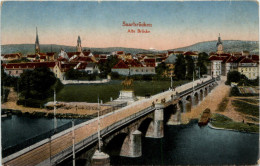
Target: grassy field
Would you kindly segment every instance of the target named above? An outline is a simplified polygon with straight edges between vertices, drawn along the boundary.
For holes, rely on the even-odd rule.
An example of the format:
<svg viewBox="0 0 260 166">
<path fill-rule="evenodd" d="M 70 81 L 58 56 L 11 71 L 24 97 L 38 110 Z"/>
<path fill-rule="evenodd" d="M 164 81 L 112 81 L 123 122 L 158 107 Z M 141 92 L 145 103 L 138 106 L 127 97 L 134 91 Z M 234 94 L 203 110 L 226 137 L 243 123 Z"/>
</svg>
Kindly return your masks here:
<svg viewBox="0 0 260 166">
<path fill-rule="evenodd" d="M 230 129 L 239 130 L 237 131 L 254 132 L 259 132 L 259 125 L 247 123 L 237 122 L 235 122 L 231 119 L 223 115 L 217 114 L 213 114 L 212 119 L 212 120 L 211 124 L 215 127 Z"/>
<path fill-rule="evenodd" d="M 243 99 L 239 99 L 250 103 L 259 105 L 259 100 L 255 99 L 251 99 L 241 98 Z"/>
<path fill-rule="evenodd" d="M 84 85 L 66 85 L 57 95 L 57 101 L 62 101 L 71 102 L 75 101 L 82 102 L 97 102 L 98 95 L 103 102 L 111 101 L 110 100 L 110 96 L 114 99 L 118 98 L 119 94 L 119 91 L 123 89 L 122 88 L 121 81 L 110 81 L 112 82 L 106 84 Z M 134 81 L 134 91 L 136 96 L 144 96 L 147 94 L 153 95 L 168 89 L 170 86 L 170 82 L 168 81 Z M 173 84 L 175 86 L 186 83 L 188 81 L 174 81 Z M 53 98 L 50 98 L 49 101 L 53 101 Z"/>
<path fill-rule="evenodd" d="M 235 110 L 242 113 L 250 115 L 252 115 L 259 118 L 259 107 L 256 105 L 249 104 L 245 102 L 237 100 L 233 100 L 232 103 L 235 107 Z"/>
<path fill-rule="evenodd" d="M 226 96 L 225 99 L 224 97 L 222 101 L 218 106 L 217 111 L 222 112 L 224 112 L 227 106 L 229 100 Z"/>
</svg>

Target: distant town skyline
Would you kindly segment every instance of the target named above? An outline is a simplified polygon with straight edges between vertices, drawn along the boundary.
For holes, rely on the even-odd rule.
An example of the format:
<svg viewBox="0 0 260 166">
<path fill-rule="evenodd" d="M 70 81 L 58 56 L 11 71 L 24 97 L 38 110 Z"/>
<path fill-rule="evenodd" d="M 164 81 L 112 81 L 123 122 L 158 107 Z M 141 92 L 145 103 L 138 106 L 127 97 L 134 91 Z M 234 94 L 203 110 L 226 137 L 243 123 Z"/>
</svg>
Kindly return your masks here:
<svg viewBox="0 0 260 166">
<path fill-rule="evenodd" d="M 199 42 L 217 40 L 220 32 L 222 40 L 241 40 L 258 41 L 259 32 L 258 3 L 253 1 L 242 2 L 238 1 L 234 2 L 233 1 L 189 2 L 168 1 L 162 2 L 133 1 L 123 2 L 109 2 L 105 1 L 99 2 L 93 1 L 54 2 L 46 1 L 36 2 L 32 1 L 22 2 L 9 1 L 2 4 L 1 17 L 1 44 L 34 44 L 36 36 L 36 26 L 38 29 L 39 40 L 40 44 L 52 44 L 72 46 L 76 46 L 78 36 L 80 36 L 82 47 L 93 47 L 97 48 L 114 47 L 121 47 L 164 50 L 178 48 L 188 46 Z"/>
</svg>

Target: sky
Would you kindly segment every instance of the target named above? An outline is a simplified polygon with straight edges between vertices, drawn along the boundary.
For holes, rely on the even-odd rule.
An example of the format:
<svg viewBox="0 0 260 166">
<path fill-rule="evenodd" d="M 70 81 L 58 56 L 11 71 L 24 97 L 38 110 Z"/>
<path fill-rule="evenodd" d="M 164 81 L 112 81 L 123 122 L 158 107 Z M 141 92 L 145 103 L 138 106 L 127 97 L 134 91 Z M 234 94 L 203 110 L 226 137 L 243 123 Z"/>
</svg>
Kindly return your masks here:
<svg viewBox="0 0 260 166">
<path fill-rule="evenodd" d="M 191 45 L 199 42 L 216 40 L 220 32 L 222 40 L 243 40 L 258 41 L 259 31 L 258 3 L 253 1 L 194 1 L 196 2 L 180 1 L 129 1 L 125 2 L 105 1 L 100 2 L 82 1 L 37 1 L 19 1 L 8 1 L 2 3 L 1 12 L 1 44 L 35 44 L 35 39 L 36 27 L 38 28 L 38 32 L 40 44 L 55 44 L 72 46 L 76 46 L 78 35 L 81 37 L 82 46 L 95 48 L 116 47 L 142 48 L 147 49 L 153 48 L 159 50 L 163 50 L 177 48 Z M 152 27 L 138 27 L 122 26 L 124 20 L 127 23 L 140 22 L 148 24 L 152 24 Z M 137 33 L 138 29 L 150 31 L 150 33 Z M 134 30 L 136 33 L 129 33 L 128 30 Z"/>
</svg>

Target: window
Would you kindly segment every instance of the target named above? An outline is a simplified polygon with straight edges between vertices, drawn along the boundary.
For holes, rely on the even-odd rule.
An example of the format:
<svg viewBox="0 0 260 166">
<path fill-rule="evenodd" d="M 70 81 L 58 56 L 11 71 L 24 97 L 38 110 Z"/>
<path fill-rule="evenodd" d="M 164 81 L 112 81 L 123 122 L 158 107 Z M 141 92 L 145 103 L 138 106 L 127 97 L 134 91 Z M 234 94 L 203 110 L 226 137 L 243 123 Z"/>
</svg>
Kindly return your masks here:
<svg viewBox="0 0 260 166">
<path fill-rule="evenodd" d="M 9 71 L 9 76 L 11 73 L 11 71 Z"/>
<path fill-rule="evenodd" d="M 18 74 L 18 71 L 16 71 L 16 74 Z"/>
<path fill-rule="evenodd" d="M 138 72 L 138 69 L 136 69 L 136 72 Z"/>
</svg>

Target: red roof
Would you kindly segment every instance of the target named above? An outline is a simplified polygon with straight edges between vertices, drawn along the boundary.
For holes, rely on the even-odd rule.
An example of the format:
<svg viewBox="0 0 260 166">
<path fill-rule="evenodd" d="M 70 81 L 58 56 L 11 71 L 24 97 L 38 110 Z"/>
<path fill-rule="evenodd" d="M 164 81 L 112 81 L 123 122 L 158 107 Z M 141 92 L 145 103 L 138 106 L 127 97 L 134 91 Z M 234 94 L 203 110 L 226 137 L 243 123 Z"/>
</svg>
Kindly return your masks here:
<svg viewBox="0 0 260 166">
<path fill-rule="evenodd" d="M 91 52 L 89 51 L 85 51 L 83 52 L 84 56 L 89 56 Z"/>
<path fill-rule="evenodd" d="M 73 68 L 78 64 L 76 63 L 63 63 L 65 64 L 61 64 L 60 68 L 61 66 L 61 71 L 65 72 L 72 68 Z"/>
<path fill-rule="evenodd" d="M 227 57 L 232 56 L 230 54 L 226 53 L 221 53 L 223 54 L 218 54 L 219 56 L 223 56 Z"/>
<path fill-rule="evenodd" d="M 142 63 L 141 63 L 137 60 L 135 59 L 131 60 L 129 59 L 124 62 L 130 67 L 143 67 Z"/>
<path fill-rule="evenodd" d="M 222 58 L 218 56 L 211 56 L 210 55 L 209 60 L 213 61 L 211 60 L 214 60 L 222 61 Z"/>
<path fill-rule="evenodd" d="M 259 63 L 259 55 L 251 55 L 253 61 L 258 61 Z"/>
<path fill-rule="evenodd" d="M 27 55 L 27 58 L 36 58 L 38 56 L 36 55 Z"/>
<path fill-rule="evenodd" d="M 67 59 L 61 56 L 56 60 L 61 61 L 69 61 Z"/>
<path fill-rule="evenodd" d="M 9 63 L 5 65 L 6 70 L 7 69 L 20 68 L 24 69 L 27 68 L 35 68 L 44 67 L 53 68 L 55 66 L 55 62 L 29 62 L 27 63 Z"/>
<path fill-rule="evenodd" d="M 106 59 L 108 57 L 105 55 L 101 55 L 100 58 L 102 59 Z"/>
<path fill-rule="evenodd" d="M 168 54 L 170 54 L 174 53 L 174 51 L 168 51 Z"/>
<path fill-rule="evenodd" d="M 17 58 L 18 56 L 18 59 L 21 55 L 18 53 L 14 53 L 16 54 L 7 54 L 1 55 L 5 58 Z"/>
<path fill-rule="evenodd" d="M 40 59 L 46 59 L 46 56 L 42 56 L 41 54 Z"/>
<path fill-rule="evenodd" d="M 117 69 L 128 69 L 129 68 L 127 64 L 122 60 L 121 60 L 112 68 Z"/>
<path fill-rule="evenodd" d="M 55 52 L 49 52 L 48 51 L 47 56 L 54 56 Z"/>
<path fill-rule="evenodd" d="M 196 55 L 198 54 L 190 51 L 187 52 L 185 52 L 184 55 Z"/>
<path fill-rule="evenodd" d="M 233 56 L 231 56 L 227 59 L 226 63 L 235 63 L 237 59 L 237 57 Z"/>
<path fill-rule="evenodd" d="M 145 61 L 143 62 L 148 63 L 155 63 L 157 61 L 153 58 L 149 58 L 148 60 L 148 58 L 143 60 Z"/>
<path fill-rule="evenodd" d="M 81 52 L 67 52 L 68 57 L 70 58 L 75 55 L 79 56 Z"/>
<path fill-rule="evenodd" d="M 119 55 L 124 54 L 124 51 L 118 51 L 115 53 Z"/>
<path fill-rule="evenodd" d="M 247 58 L 245 58 L 243 59 L 238 63 L 256 63 L 251 59 Z"/>
<path fill-rule="evenodd" d="M 89 57 L 86 56 L 82 57 L 81 58 L 80 56 L 75 58 L 71 61 L 74 62 L 93 62 L 93 60 Z"/>
</svg>

